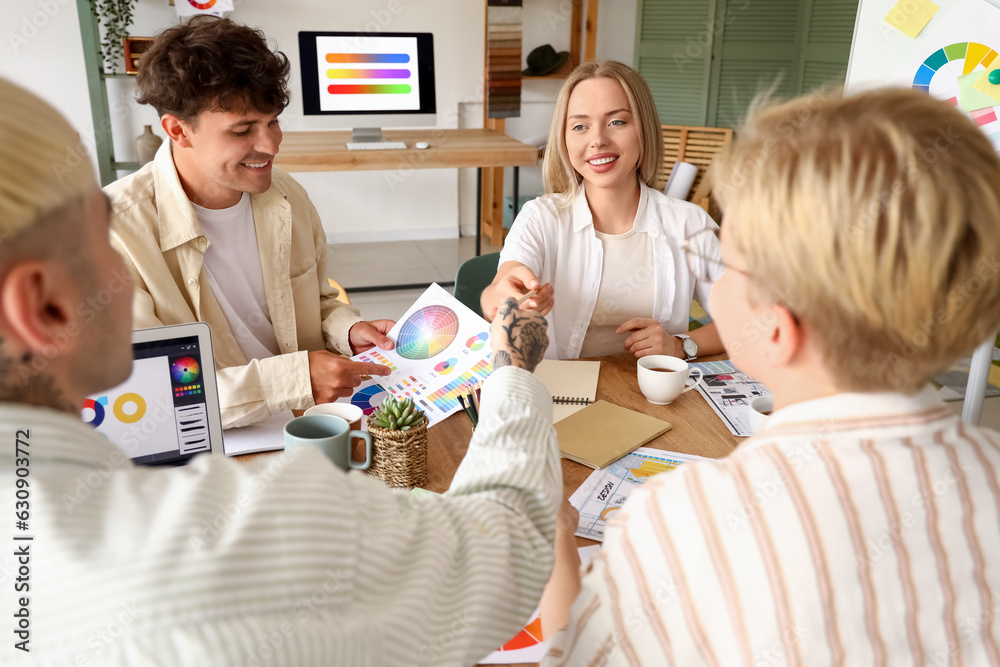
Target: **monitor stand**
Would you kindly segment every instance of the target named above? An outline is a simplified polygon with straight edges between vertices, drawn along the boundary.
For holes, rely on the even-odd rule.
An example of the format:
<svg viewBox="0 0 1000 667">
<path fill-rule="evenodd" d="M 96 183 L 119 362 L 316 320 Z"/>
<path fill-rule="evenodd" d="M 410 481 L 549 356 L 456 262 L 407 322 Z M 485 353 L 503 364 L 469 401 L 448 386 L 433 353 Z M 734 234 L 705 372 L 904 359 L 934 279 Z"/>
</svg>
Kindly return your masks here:
<svg viewBox="0 0 1000 667">
<path fill-rule="evenodd" d="M 380 143 L 384 141 L 381 128 L 379 127 L 361 127 L 352 129 L 352 143 Z"/>
</svg>

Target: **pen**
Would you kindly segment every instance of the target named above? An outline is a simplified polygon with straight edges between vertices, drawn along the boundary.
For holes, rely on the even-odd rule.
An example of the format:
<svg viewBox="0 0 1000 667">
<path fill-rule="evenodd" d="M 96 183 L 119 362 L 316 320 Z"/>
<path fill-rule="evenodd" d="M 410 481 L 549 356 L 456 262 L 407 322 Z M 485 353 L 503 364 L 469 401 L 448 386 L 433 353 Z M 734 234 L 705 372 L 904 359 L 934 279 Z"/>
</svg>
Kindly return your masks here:
<svg viewBox="0 0 1000 667">
<path fill-rule="evenodd" d="M 519 306 L 525 302 L 528 299 L 536 295 L 537 293 L 537 288 L 536 290 L 532 290 L 523 296 L 517 301 L 517 305 Z"/>
</svg>

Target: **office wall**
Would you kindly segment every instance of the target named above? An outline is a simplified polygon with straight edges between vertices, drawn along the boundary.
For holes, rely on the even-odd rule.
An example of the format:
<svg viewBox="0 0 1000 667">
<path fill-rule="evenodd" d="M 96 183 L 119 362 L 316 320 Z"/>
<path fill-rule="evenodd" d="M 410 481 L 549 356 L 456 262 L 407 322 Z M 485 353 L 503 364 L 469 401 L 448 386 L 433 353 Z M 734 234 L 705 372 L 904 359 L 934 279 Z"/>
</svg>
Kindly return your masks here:
<svg viewBox="0 0 1000 667">
<path fill-rule="evenodd" d="M 334 3 L 317 0 L 282 0 L 281 5 L 261 0 L 236 0 L 232 19 L 263 29 L 291 59 L 293 102 L 281 118 L 285 131 L 338 127 L 335 120 L 302 117 L 299 96 L 297 40 L 298 30 L 426 31 L 435 33 L 438 127 L 481 127 L 482 119 L 483 40 L 485 3 L 481 0 L 358 0 Z M 460 226 L 466 234 L 474 233 L 475 195 L 475 170 L 404 170 L 397 172 L 312 173 L 294 175 L 307 189 L 320 212 L 329 239 L 334 242 L 362 241 L 373 238 L 398 239 L 444 238 L 456 236 Z M 94 137 L 75 0 L 5 0 L 0 20 L 0 74 L 23 84 L 59 108 L 80 131 L 82 142 L 92 147 Z M 133 102 L 134 84 L 128 80 L 110 80 L 109 87 L 116 155 L 125 160 L 134 159 L 134 139 L 148 123 L 158 130 L 156 113 Z M 549 42 L 559 51 L 569 47 L 570 0 L 525 0 L 525 56 L 532 47 Z M 636 0 L 604 0 L 601 5 L 598 38 L 598 56 L 631 62 L 634 42 Z M 524 140 L 541 140 L 546 134 L 559 81 L 531 81 L 525 83 L 523 117 L 508 122 L 508 133 Z M 132 34 L 150 36 L 177 20 L 166 0 L 138 0 Z M 540 192 L 538 170 L 522 170 L 522 189 L 526 192 Z"/>
</svg>

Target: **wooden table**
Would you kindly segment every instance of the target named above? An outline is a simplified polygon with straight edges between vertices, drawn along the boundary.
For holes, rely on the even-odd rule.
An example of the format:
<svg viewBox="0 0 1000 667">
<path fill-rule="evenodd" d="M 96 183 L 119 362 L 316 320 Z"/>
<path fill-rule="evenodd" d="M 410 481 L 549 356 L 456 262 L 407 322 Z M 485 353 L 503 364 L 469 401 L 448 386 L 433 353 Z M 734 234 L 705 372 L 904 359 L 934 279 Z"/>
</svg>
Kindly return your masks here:
<svg viewBox="0 0 1000 667">
<path fill-rule="evenodd" d="M 742 439 L 731 434 L 721 420 L 697 391 L 690 391 L 683 394 L 670 405 L 660 406 L 650 404 L 640 392 L 636 377 L 636 359 L 630 354 L 625 353 L 611 357 L 602 357 L 597 393 L 597 398 L 668 421 L 673 425 L 672 429 L 643 446 L 713 458 L 722 457 L 732 452 Z M 472 434 L 471 422 L 464 413 L 460 412 L 429 429 L 429 480 L 425 488 L 439 493 L 448 490 L 455 472 L 465 456 Z M 562 463 L 564 498 L 568 499 L 594 470 L 563 458 Z M 578 546 L 598 544 L 588 539 L 576 537 Z M 726 359 L 727 355 L 721 354 L 700 359 L 706 361 Z M 527 663 L 518 667 L 530 667 Z M 248 455 L 240 459 L 257 456 Z"/>
<path fill-rule="evenodd" d="M 602 357 L 597 393 L 597 398 L 668 421 L 673 425 L 672 429 L 643 446 L 713 458 L 722 457 L 732 452 L 742 439 L 731 434 L 721 420 L 697 391 L 690 391 L 683 394 L 670 405 L 660 406 L 649 403 L 639 390 L 636 377 L 636 359 L 632 354 L 625 353 L 611 357 Z M 424 487 L 437 493 L 446 491 L 467 450 L 472 434 L 471 421 L 461 412 L 434 426 L 429 432 L 429 481 Z M 564 458 L 562 464 L 564 498 L 568 499 L 594 470 Z M 599 543 L 588 539 L 576 537 L 577 545 L 581 547 Z M 727 355 L 721 354 L 700 359 L 706 361 L 726 359 Z M 515 667 L 532 667 L 538 663 L 523 663 Z"/>
<path fill-rule="evenodd" d="M 597 398 L 671 422 L 673 428 L 643 446 L 659 449 L 714 458 L 720 458 L 732 452 L 742 439 L 731 434 L 722 421 L 697 391 L 690 391 L 683 394 L 670 405 L 660 406 L 649 403 L 639 390 L 636 377 L 636 359 L 632 354 L 625 353 L 610 357 L 602 357 L 597 393 Z M 472 433 L 471 421 L 460 411 L 429 430 L 429 481 L 424 487 L 437 493 L 446 491 L 467 450 Z M 562 459 L 564 498 L 569 498 L 594 470 L 567 459 Z M 594 541 L 577 537 L 579 547 L 597 543 Z M 700 359 L 706 361 L 726 359 L 727 355 L 721 354 Z"/>
<path fill-rule="evenodd" d="M 491 183 L 497 172 L 506 167 L 515 167 L 514 202 L 518 199 L 516 170 L 522 166 L 534 166 L 538 159 L 538 149 L 490 129 L 419 129 L 383 130 L 384 141 L 403 141 L 408 148 L 399 150 L 347 150 L 346 143 L 351 140 L 351 131 L 309 131 L 285 133 L 273 164 L 289 172 L 434 169 L 439 168 L 478 168 L 476 255 L 479 255 L 484 224 L 492 231 L 498 226 L 492 222 L 502 219 L 503 210 L 502 193 L 498 196 L 494 187 L 483 187 L 484 179 Z M 425 149 L 414 148 L 417 141 L 426 141 L 431 145 Z M 503 242 L 494 232 L 491 242 L 498 247 Z"/>
</svg>

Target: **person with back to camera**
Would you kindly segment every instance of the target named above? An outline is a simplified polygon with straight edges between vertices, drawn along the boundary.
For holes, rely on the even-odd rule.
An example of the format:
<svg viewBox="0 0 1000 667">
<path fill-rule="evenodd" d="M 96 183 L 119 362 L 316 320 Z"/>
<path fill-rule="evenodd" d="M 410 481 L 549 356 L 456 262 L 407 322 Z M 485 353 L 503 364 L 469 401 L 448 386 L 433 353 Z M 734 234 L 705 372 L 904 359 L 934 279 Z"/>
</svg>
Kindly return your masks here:
<svg viewBox="0 0 1000 667">
<path fill-rule="evenodd" d="M 721 242 L 725 269 L 711 294 L 722 339 L 735 364 L 773 390 L 775 407 L 762 429 L 723 460 L 694 462 L 645 482 L 608 524 L 603 548 L 582 576 L 571 529 L 557 531 L 557 570 L 543 598 L 542 620 L 548 646 L 542 667 L 588 665 L 1000 665 L 1000 433 L 961 422 L 929 381 L 1000 329 L 1000 161 L 986 136 L 953 106 L 911 89 L 882 89 L 848 97 L 811 95 L 753 113 L 731 148 L 715 164 L 714 188 L 725 213 Z"/>
<path fill-rule="evenodd" d="M 89 156 L 57 176 L 52 167 L 66 164 L 67 149 L 80 145 L 77 133 L 57 111 L 30 92 L 0 77 L 0 276 L 0 474 L 0 507 L 23 518 L 20 531 L 11 515 L 0 563 L 0 617 L 6 620 L 0 662 L 5 667 L 68 665 L 195 667 L 253 666 L 282 667 L 466 667 L 516 634 L 535 609 L 552 567 L 554 522 L 563 491 L 550 394 L 532 373 L 547 347 L 544 317 L 505 302 L 490 330 L 494 370 L 483 386 L 480 421 L 447 492 L 417 498 L 358 471 L 341 471 L 317 447 L 302 447 L 245 461 L 209 454 L 198 455 L 182 468 L 136 466 L 113 442 L 80 419 L 84 397 L 122 383 L 132 371 L 132 288 L 125 265 L 110 241 L 110 203 L 99 187 Z"/>
<path fill-rule="evenodd" d="M 564 359 L 615 354 L 626 350 L 638 357 L 660 353 L 686 359 L 724 351 L 714 323 L 687 334 L 692 298 L 708 308 L 708 296 L 718 272 L 715 264 L 700 257 L 718 258 L 717 226 L 699 206 L 667 196 L 656 190 L 663 154 L 662 134 L 652 94 L 640 74 L 620 62 L 608 61 L 581 65 L 572 72 L 558 95 L 543 166 L 546 195 L 527 203 L 517 217 L 501 251 L 497 276 L 481 296 L 482 309 L 488 320 L 506 298 L 538 290 L 526 304 L 548 317 L 551 342 L 546 357 Z M 686 258 L 680 249 L 688 238 L 701 256 Z"/>
</svg>

